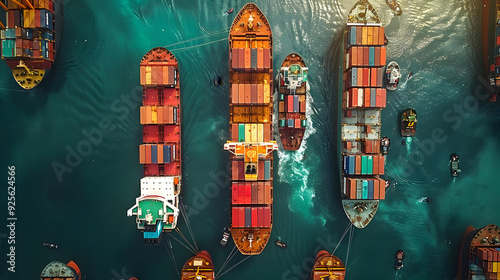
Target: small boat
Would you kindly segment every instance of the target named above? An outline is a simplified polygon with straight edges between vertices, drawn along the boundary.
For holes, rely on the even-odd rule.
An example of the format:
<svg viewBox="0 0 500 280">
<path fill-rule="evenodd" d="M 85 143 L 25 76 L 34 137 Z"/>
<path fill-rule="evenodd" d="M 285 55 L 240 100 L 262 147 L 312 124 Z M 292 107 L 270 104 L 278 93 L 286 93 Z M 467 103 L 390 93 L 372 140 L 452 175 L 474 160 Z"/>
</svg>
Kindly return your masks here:
<svg viewBox="0 0 500 280">
<path fill-rule="evenodd" d="M 458 176 L 461 171 L 461 170 L 459 167 L 459 156 L 455 153 L 454 153 L 450 155 L 451 174 L 454 177 L 458 177 Z"/>
<path fill-rule="evenodd" d="M 53 248 L 51 249 L 56 249 L 58 248 L 58 244 L 48 243 L 44 243 L 42 244 L 44 247 Z"/>
<path fill-rule="evenodd" d="M 412 71 L 410 71 L 407 76 L 407 80 L 410 80 L 412 77 Z"/>
<path fill-rule="evenodd" d="M 395 255 L 395 260 L 394 269 L 396 270 L 400 270 L 404 265 L 403 266 L 404 252 L 402 250 L 398 250 Z"/>
<path fill-rule="evenodd" d="M 399 3 L 396 2 L 396 0 L 386 0 L 386 2 L 389 6 L 395 13 L 398 16 L 402 14 L 402 10 L 399 4 Z"/>
<path fill-rule="evenodd" d="M 402 111 L 400 115 L 401 123 L 401 136 L 404 137 L 414 137 L 416 134 L 417 112 L 412 108 L 407 108 Z"/>
<path fill-rule="evenodd" d="M 225 12 L 228 14 L 229 14 L 233 12 L 234 10 L 235 9 L 231 8 Z"/>
<path fill-rule="evenodd" d="M 388 137 L 384 136 L 381 140 L 381 153 L 384 155 L 388 154 L 390 145 L 390 139 Z"/>
<path fill-rule="evenodd" d="M 287 248 L 287 245 L 283 242 L 278 239 L 278 240 L 275 241 L 275 243 L 278 247 L 283 248 Z"/>
<path fill-rule="evenodd" d="M 216 76 L 218 77 L 214 78 L 213 82 L 214 84 L 214 86 L 219 87 L 217 86 L 222 86 L 223 80 L 222 82 L 222 78 L 221 76 Z"/>
<path fill-rule="evenodd" d="M 420 203 L 425 202 L 431 202 L 432 200 L 430 198 L 426 197 L 421 197 L 419 200 Z"/>
<path fill-rule="evenodd" d="M 226 226 L 223 231 L 223 233 L 222 238 L 220 242 L 220 246 L 225 246 L 227 243 L 228 239 L 230 235 L 230 233 Z"/>
<path fill-rule="evenodd" d="M 400 68 L 398 64 L 396 62 L 392 61 L 387 65 L 386 70 L 386 86 L 387 90 L 391 91 L 395 91 L 396 90 L 398 86 L 399 80 L 401 77 Z"/>
</svg>

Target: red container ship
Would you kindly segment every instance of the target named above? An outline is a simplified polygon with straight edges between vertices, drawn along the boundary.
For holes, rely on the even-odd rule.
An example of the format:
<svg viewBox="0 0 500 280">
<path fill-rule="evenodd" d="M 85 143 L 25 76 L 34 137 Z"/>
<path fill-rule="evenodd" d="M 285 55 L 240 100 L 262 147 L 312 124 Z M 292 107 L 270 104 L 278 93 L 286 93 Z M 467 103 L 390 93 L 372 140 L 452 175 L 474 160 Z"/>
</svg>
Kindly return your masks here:
<svg viewBox="0 0 500 280">
<path fill-rule="evenodd" d="M 193 279 L 196 280 L 200 279 L 207 280 L 211 280 L 215 279 L 215 273 L 214 266 L 210 255 L 207 251 L 203 250 L 190 259 L 183 265 L 182 272 L 181 280 L 189 280 Z"/>
<path fill-rule="evenodd" d="M 386 105 L 386 90 L 383 86 L 384 74 L 384 68 L 386 61 L 386 52 L 384 28 L 381 24 L 379 16 L 369 2 L 365 0 L 359 0 L 349 12 L 347 27 L 344 33 L 343 82 L 341 123 L 340 127 L 341 151 L 341 180 L 342 206 L 351 223 L 358 228 L 365 228 L 374 216 L 378 208 L 379 200 L 385 199 L 385 181 L 378 176 L 384 174 L 384 168 L 385 158 L 381 153 L 380 145 L 381 141 L 381 111 Z"/>
<path fill-rule="evenodd" d="M 459 255 L 458 272 L 457 280 L 461 280 L 500 279 L 500 228 L 495 225 L 488 225 L 477 230 L 471 226 L 468 227 L 463 237 Z"/>
<path fill-rule="evenodd" d="M 482 47 L 483 59 L 487 76 L 491 85 L 497 88 L 500 86 L 500 0 L 483 0 L 482 15 L 482 23 L 481 27 L 482 35 Z M 498 88 L 497 92 L 492 94 L 489 101 L 495 102 L 498 95 Z"/>
<path fill-rule="evenodd" d="M 65 264 L 61 262 L 57 261 L 53 261 L 46 266 L 42 271 L 40 277 L 41 280 L 54 280 L 58 279 L 71 280 L 81 280 L 81 274 L 80 270 L 78 266 L 75 262 L 71 261 L 69 263 Z"/>
<path fill-rule="evenodd" d="M 1 57 L 12 70 L 13 75 L 18 84 L 25 89 L 31 89 L 38 85 L 46 75 L 46 71 L 51 69 L 55 56 L 56 44 L 59 40 L 55 40 L 56 28 L 56 19 L 53 0 L 25 0 L 21 1 L 7 0 L 7 5 L 0 1 L 0 5 L 7 13 L 7 25 L 0 23 L 0 27 L 5 30 L 0 30 L 1 48 Z"/>
<path fill-rule="evenodd" d="M 285 150 L 298 150 L 302 142 L 307 124 L 306 113 L 306 106 L 307 94 L 309 87 L 307 80 L 307 73 L 308 69 L 303 60 L 298 54 L 292 53 L 286 57 L 281 66 L 279 76 L 279 100 L 278 104 L 279 112 L 278 116 L 279 120 L 279 130 L 281 141 Z"/>
<path fill-rule="evenodd" d="M 271 94 L 273 73 L 272 68 L 272 34 L 270 26 L 265 16 L 255 4 L 249 3 L 244 6 L 236 16 L 229 33 L 230 67 L 230 140 L 223 147 L 230 152 L 232 184 L 231 189 L 231 234 L 236 245 L 240 252 L 245 255 L 253 255 L 260 254 L 268 243 L 272 228 L 273 174 L 273 151 L 277 149 L 277 145 L 272 136 L 273 99 Z"/>
<path fill-rule="evenodd" d="M 322 250 L 317 254 L 315 263 L 312 270 L 310 280 L 321 280 L 326 279 L 345 280 L 345 267 L 341 260 L 337 257 L 332 255 L 325 250 Z"/>
<path fill-rule="evenodd" d="M 141 180 L 141 194 L 136 200 L 136 204 L 128 210 L 127 216 L 135 215 L 138 229 L 143 231 L 145 242 L 155 244 L 159 243 L 162 230 L 168 232 L 176 228 L 179 211 L 178 205 L 181 186 L 181 104 L 178 63 L 174 55 L 165 48 L 158 47 L 149 51 L 142 59 L 140 66 L 140 79 L 143 90 L 143 104 L 140 108 L 140 121 L 143 126 L 143 145 L 140 145 L 140 163 L 144 165 L 144 176 Z"/>
</svg>

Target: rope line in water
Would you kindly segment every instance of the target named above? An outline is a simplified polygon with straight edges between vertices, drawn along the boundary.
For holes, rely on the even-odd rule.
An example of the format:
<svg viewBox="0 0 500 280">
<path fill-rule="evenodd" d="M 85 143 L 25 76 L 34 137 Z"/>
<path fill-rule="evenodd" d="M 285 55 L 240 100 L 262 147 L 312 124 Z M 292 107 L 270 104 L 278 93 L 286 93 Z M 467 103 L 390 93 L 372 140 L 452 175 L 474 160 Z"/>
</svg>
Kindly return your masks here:
<svg viewBox="0 0 500 280">
<path fill-rule="evenodd" d="M 196 45 L 187 47 L 184 47 L 176 49 L 171 50 L 172 52 L 175 51 L 179 52 L 182 51 L 188 50 L 192 48 L 195 48 L 210 44 L 211 44 L 222 41 L 226 41 L 228 40 L 227 38 L 223 38 L 223 39 L 213 41 Z"/>
<path fill-rule="evenodd" d="M 180 202 L 180 206 L 181 214 L 183 217 L 186 223 L 188 230 L 188 231 L 196 249 L 196 251 L 199 251 L 192 229 L 186 212 L 185 207 L 181 199 Z M 179 231 L 180 233 L 180 230 Z"/>
<path fill-rule="evenodd" d="M 221 277 L 232 270 L 233 269 L 237 266 L 245 261 L 252 256 L 250 255 L 248 256 L 231 267 L 225 272 L 221 274 L 220 273 L 220 277 Z M 218 278 L 216 276 L 214 280 Z"/>
<path fill-rule="evenodd" d="M 189 251 L 194 254 L 196 254 L 195 248 L 190 246 L 189 247 L 185 244 L 180 241 L 180 240 L 175 237 L 176 236 L 171 235 L 172 238 L 184 247 Z M 188 245 L 190 245 L 189 242 Z"/>
<path fill-rule="evenodd" d="M 169 241 L 168 236 L 165 237 L 165 238 L 168 242 L 170 246 L 169 249 L 165 243 L 163 243 L 168 254 L 171 260 L 173 265 L 176 272 L 180 279 L 180 274 L 177 268 L 177 264 L 175 260 L 175 258 L 172 247 L 170 240 Z"/>
<path fill-rule="evenodd" d="M 347 252 L 346 261 L 344 266 L 347 270 L 347 265 L 349 257 L 350 248 L 352 239 L 353 238 L 354 228 L 351 227 L 349 237 Z"/>
<path fill-rule="evenodd" d="M 236 254 L 236 246 L 235 244 L 233 248 L 227 257 L 225 261 L 217 273 L 215 277 L 216 279 L 218 275 L 222 272 L 225 267 Z"/>
<path fill-rule="evenodd" d="M 332 257 L 340 245 L 345 236 L 350 229 L 352 229 L 353 224 L 350 221 L 344 232 L 340 240 L 334 250 L 331 254 Z"/>
<path fill-rule="evenodd" d="M 229 28 L 227 28 L 222 30 L 213 32 L 199 36 L 194 38 L 179 42 L 175 43 L 165 46 L 165 48 L 166 48 L 180 44 L 196 40 L 209 36 L 212 36 L 217 34 L 226 33 L 231 29 Z"/>
</svg>

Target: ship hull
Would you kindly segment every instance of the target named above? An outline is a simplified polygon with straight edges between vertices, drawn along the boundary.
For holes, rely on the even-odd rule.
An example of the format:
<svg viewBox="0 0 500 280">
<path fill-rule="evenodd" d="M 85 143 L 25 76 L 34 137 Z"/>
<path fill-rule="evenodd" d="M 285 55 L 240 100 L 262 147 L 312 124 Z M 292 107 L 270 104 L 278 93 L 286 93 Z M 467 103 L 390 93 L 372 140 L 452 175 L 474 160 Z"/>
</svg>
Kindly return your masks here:
<svg viewBox="0 0 500 280">
<path fill-rule="evenodd" d="M 314 265 L 311 272 L 310 280 L 334 279 L 339 280 L 345 280 L 345 267 L 341 260 L 337 257 L 330 254 L 326 250 L 321 250 L 317 255 Z"/>
<path fill-rule="evenodd" d="M 407 108 L 402 111 L 400 115 L 400 122 L 401 136 L 404 137 L 414 137 L 416 134 L 416 126 L 417 122 L 416 121 L 417 115 L 416 111 L 412 108 Z M 410 119 L 409 120 L 410 116 L 414 116 L 415 117 L 415 121 Z"/>
<path fill-rule="evenodd" d="M 181 272 L 181 280 L 199 279 L 195 277 L 200 277 L 200 279 L 211 280 L 215 278 L 214 266 L 210 254 L 206 251 L 202 250 L 193 257 L 188 260 L 184 265 Z"/>
<path fill-rule="evenodd" d="M 292 53 L 287 56 L 283 62 L 278 77 L 278 110 L 279 132 L 283 148 L 286 150 L 299 150 L 304 136 L 307 123 L 306 112 L 308 82 L 307 79 L 307 69 L 304 61 L 297 53 Z"/>
<path fill-rule="evenodd" d="M 498 88 L 500 85 L 500 11 L 500 0 L 482 0 L 482 18 L 481 29 L 482 53 L 485 76 L 492 86 L 496 87 L 497 91 L 491 94 L 490 101 L 492 102 L 496 101 L 498 94 Z"/>
<path fill-rule="evenodd" d="M 269 240 L 272 227 L 272 205 L 273 197 L 272 193 L 273 171 L 273 152 L 277 147 L 272 135 L 273 98 L 271 92 L 273 87 L 272 54 L 272 34 L 270 26 L 262 11 L 254 4 L 250 3 L 244 6 L 236 16 L 231 27 L 229 35 L 229 43 L 230 91 L 229 95 L 230 117 L 230 139 L 223 149 L 230 151 L 231 171 L 231 235 L 239 251 L 245 255 L 256 255 L 262 252 Z"/>
</svg>

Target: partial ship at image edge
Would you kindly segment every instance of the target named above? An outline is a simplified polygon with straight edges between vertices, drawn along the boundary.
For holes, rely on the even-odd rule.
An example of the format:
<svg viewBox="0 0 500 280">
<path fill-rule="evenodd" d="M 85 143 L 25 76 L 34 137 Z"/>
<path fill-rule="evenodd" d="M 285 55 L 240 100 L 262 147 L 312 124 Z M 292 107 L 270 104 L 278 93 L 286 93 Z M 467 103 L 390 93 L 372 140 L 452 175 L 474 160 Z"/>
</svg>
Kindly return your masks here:
<svg viewBox="0 0 500 280">
<path fill-rule="evenodd" d="M 302 57 L 295 53 L 291 53 L 283 60 L 278 77 L 278 94 L 279 98 L 278 105 L 278 115 L 279 133 L 284 150 L 298 150 L 301 145 L 307 125 L 306 110 L 307 94 L 309 90 L 308 75 L 308 69 Z"/>
<path fill-rule="evenodd" d="M 491 103 L 496 101 L 499 93 L 500 85 L 500 0 L 482 0 L 482 22 L 481 26 L 482 48 L 482 53 L 485 73 L 490 85 L 494 87 L 495 92 L 491 93 L 490 99 Z"/>
<path fill-rule="evenodd" d="M 321 280 L 326 279 L 345 280 L 345 274 L 346 270 L 344 265 L 342 261 L 337 257 L 329 253 L 325 250 L 322 250 L 317 253 L 315 262 L 311 271 L 310 280 Z"/>
<path fill-rule="evenodd" d="M 178 62 L 174 55 L 166 49 L 161 47 L 157 47 L 150 50 L 142 59 L 140 66 L 140 80 L 143 90 L 143 104 L 140 108 L 140 122 L 143 126 L 143 144 L 139 148 L 139 162 L 144 165 L 144 176 L 140 181 L 140 196 L 136 198 L 136 203 L 127 212 L 127 216 L 136 216 L 137 228 L 143 232 L 145 244 L 158 244 L 161 240 L 161 233 L 173 231 L 176 227 L 179 214 L 179 196 L 181 189 L 181 107 L 180 82 Z"/>
<path fill-rule="evenodd" d="M 40 275 L 40 279 L 43 280 L 66 279 L 64 280 L 81 280 L 81 274 L 80 269 L 74 261 L 70 261 L 69 263 L 65 264 L 61 262 L 57 261 L 52 261 L 43 269 Z"/>
<path fill-rule="evenodd" d="M 377 212 L 379 201 L 385 199 L 386 181 L 378 176 L 384 174 L 385 158 L 381 151 L 381 110 L 386 107 L 386 88 L 382 87 L 385 74 L 384 70 L 386 61 L 386 37 L 378 15 L 369 2 L 365 0 L 359 0 L 349 12 L 347 25 L 343 38 L 343 57 L 341 66 L 343 70 L 343 85 L 341 99 L 341 114 L 340 135 L 342 152 L 340 157 L 342 206 L 350 222 L 357 228 L 363 228 L 367 226 Z"/>
<path fill-rule="evenodd" d="M 2 2 L 0 5 L 6 12 L 6 24 L 0 23 L 1 57 L 12 70 L 13 77 L 20 86 L 25 89 L 31 89 L 39 85 L 52 67 L 55 59 L 57 49 L 60 42 L 62 30 L 62 0 L 60 5 L 52 0 L 38 0 L 34 1 L 30 0 L 18 1 L 7 0 L 7 7 Z"/>
<path fill-rule="evenodd" d="M 191 279 L 196 280 L 200 279 L 209 280 L 215 280 L 215 272 L 213 263 L 210 255 L 207 251 L 203 250 L 192 257 L 186 261 L 182 269 L 181 274 L 181 280 L 189 280 Z"/>
<path fill-rule="evenodd" d="M 243 255 L 256 255 L 261 253 L 267 244 L 271 235 L 273 206 L 273 153 L 278 147 L 273 138 L 273 96 L 271 92 L 273 88 L 272 53 L 272 34 L 270 25 L 261 10 L 254 3 L 247 3 L 235 17 L 229 33 L 229 53 L 230 83 L 229 106 L 230 110 L 229 141 L 224 145 L 224 149 L 230 152 L 231 172 L 231 235 L 236 246 Z"/>
</svg>

